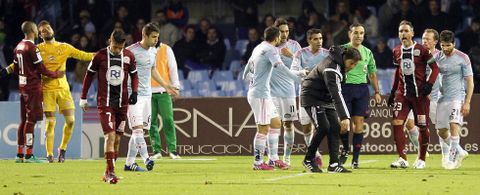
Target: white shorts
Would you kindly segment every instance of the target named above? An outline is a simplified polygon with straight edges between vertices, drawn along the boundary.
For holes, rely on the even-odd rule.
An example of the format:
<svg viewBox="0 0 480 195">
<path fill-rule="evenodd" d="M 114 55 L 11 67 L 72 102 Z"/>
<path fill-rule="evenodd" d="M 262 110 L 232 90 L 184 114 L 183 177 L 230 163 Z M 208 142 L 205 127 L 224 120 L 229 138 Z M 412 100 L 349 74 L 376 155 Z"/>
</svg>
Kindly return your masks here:
<svg viewBox="0 0 480 195">
<path fill-rule="evenodd" d="M 299 120 L 301 125 L 307 125 L 312 123 L 311 119 L 310 118 L 310 117 L 306 111 L 304 107 L 300 107 L 299 112 Z"/>
<path fill-rule="evenodd" d="M 437 102 L 435 101 L 430 101 L 429 115 L 430 121 L 431 119 L 432 124 L 436 124 L 436 116 Z M 414 120 L 414 117 L 413 110 L 411 110 L 408 115 L 407 119 L 412 120 Z"/>
<path fill-rule="evenodd" d="M 287 98 L 273 97 L 272 100 L 277 110 L 277 112 L 280 116 L 282 121 L 293 121 L 298 120 L 296 103 L 295 98 Z"/>
<path fill-rule="evenodd" d="M 268 125 L 271 123 L 271 119 L 277 117 L 279 117 L 272 99 L 268 98 L 256 98 L 249 96 L 247 98 L 248 102 L 250 105 L 254 115 L 256 124 L 261 125 Z"/>
<path fill-rule="evenodd" d="M 151 96 L 138 96 L 137 99 L 137 103 L 134 105 L 129 105 L 127 113 L 128 120 L 130 129 L 133 129 L 133 127 L 138 126 L 143 126 L 143 129 L 150 129 L 151 121 Z"/>
<path fill-rule="evenodd" d="M 463 123 L 463 117 L 461 113 L 462 103 L 461 101 L 449 101 L 445 102 L 442 102 L 438 103 L 437 110 L 436 125 L 436 129 L 450 129 L 450 123 L 456 123 L 460 125 L 464 124 Z"/>
</svg>

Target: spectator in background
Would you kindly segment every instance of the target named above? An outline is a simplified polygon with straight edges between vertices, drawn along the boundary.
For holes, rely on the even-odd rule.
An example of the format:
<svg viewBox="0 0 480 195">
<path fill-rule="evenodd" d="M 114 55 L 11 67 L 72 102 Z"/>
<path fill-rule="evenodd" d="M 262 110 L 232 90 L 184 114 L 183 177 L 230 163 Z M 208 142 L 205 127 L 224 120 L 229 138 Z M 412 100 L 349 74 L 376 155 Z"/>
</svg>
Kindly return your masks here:
<svg viewBox="0 0 480 195">
<path fill-rule="evenodd" d="M 348 1 L 344 0 L 340 0 L 342 1 L 338 1 L 336 5 L 335 12 L 331 17 L 330 19 L 336 21 L 342 22 L 346 26 L 350 25 L 353 21 L 353 16 L 349 11 L 349 6 Z"/>
<path fill-rule="evenodd" d="M 158 26 L 160 28 L 159 41 L 160 42 L 168 45 L 169 46 L 173 46 L 175 42 L 179 40 L 180 38 L 180 32 L 178 28 L 174 25 L 169 22 L 168 21 L 166 15 L 166 11 L 160 9 L 155 12 L 155 16 L 154 21 Z"/>
<path fill-rule="evenodd" d="M 463 52 L 468 53 L 472 47 L 473 47 L 479 43 L 480 37 L 480 18 L 478 18 L 473 20 L 472 20 L 470 25 L 468 29 L 463 32 L 459 35 L 460 39 L 460 50 Z"/>
<path fill-rule="evenodd" d="M 249 28 L 248 33 L 248 41 L 249 41 L 246 47 L 246 51 L 243 55 L 240 63 L 241 65 L 245 65 L 248 61 L 251 55 L 253 50 L 256 46 L 262 42 L 262 40 L 261 40 L 258 32 L 257 29 L 252 27 L 253 28 Z"/>
<path fill-rule="evenodd" d="M 348 26 L 345 25 L 345 22 L 333 20 L 329 20 L 322 30 L 324 33 L 324 48 L 328 48 L 334 45 L 339 45 L 350 41 L 348 35 L 348 30 L 349 32 Z"/>
<path fill-rule="evenodd" d="M 304 0 L 302 4 L 302 13 L 298 18 L 297 22 L 299 25 L 303 25 L 303 29 L 305 29 L 303 33 L 304 34 L 307 29 L 316 28 L 320 29 L 325 22 L 327 21 L 324 15 L 318 13 L 313 4 L 312 1 Z"/>
<path fill-rule="evenodd" d="M 418 32 L 422 32 L 427 28 L 431 28 L 436 30 L 439 32 L 445 30 L 450 29 L 454 31 L 453 25 L 450 25 L 448 21 L 450 21 L 449 16 L 445 13 L 440 10 L 440 6 L 437 0 L 429 0 L 428 4 L 429 6 L 428 12 L 424 13 L 422 17 L 422 27 L 424 28 L 418 29 Z"/>
<path fill-rule="evenodd" d="M 90 61 L 86 61 L 76 60 L 76 62 L 74 66 L 74 81 L 77 83 L 82 83 L 86 73 Z M 81 36 L 79 41 L 79 45 L 75 45 L 75 47 L 82 51 L 90 51 L 88 52 L 94 51 L 92 47 L 90 46 L 88 37 L 84 35 L 82 36 Z"/>
<path fill-rule="evenodd" d="M 393 64 L 393 54 L 389 47 L 388 47 L 384 38 L 381 37 L 377 40 L 377 44 L 373 51 L 374 58 L 376 63 L 376 67 L 379 69 L 393 69 L 395 68 Z"/>
<path fill-rule="evenodd" d="M 184 71 L 184 76 L 187 72 L 187 69 L 185 67 L 185 63 L 189 60 L 193 62 L 197 62 L 198 60 L 196 58 L 196 54 L 199 50 L 198 43 L 195 39 L 195 26 L 191 25 L 187 25 L 185 28 L 183 38 L 178 41 L 174 44 L 173 49 L 177 63 L 178 69 Z"/>
<path fill-rule="evenodd" d="M 294 33 L 292 33 L 293 39 L 297 41 L 300 45 L 301 47 L 305 47 L 308 46 L 308 42 L 307 40 L 306 33 L 307 29 L 306 29 L 305 25 L 304 25 L 300 23 L 296 23 Z"/>
<path fill-rule="evenodd" d="M 195 39 L 200 43 L 202 43 L 206 41 L 207 40 L 207 36 L 208 30 L 211 26 L 211 24 L 210 20 L 206 18 L 201 18 L 198 24 L 199 29 L 196 33 L 196 37 Z"/>
<path fill-rule="evenodd" d="M 236 28 L 238 39 L 246 39 L 248 35 L 248 30 L 249 28 L 258 26 L 258 5 L 256 4 L 263 3 L 264 0 L 254 0 L 250 1 L 240 0 L 230 0 L 230 5 L 234 11 L 234 23 Z"/>
<path fill-rule="evenodd" d="M 288 23 L 288 26 L 290 30 L 290 35 L 289 33 L 290 39 L 292 39 L 297 40 L 294 37 L 296 29 L 297 20 L 293 17 L 287 17 L 286 19 Z"/>
<path fill-rule="evenodd" d="M 136 42 L 141 41 L 142 37 L 142 30 L 145 25 L 146 24 L 144 19 L 143 18 L 139 18 L 136 23 L 135 27 L 132 33 L 133 41 Z"/>
<path fill-rule="evenodd" d="M 7 37 L 7 35 L 5 31 L 5 23 L 3 19 L 4 18 L 0 19 L 0 69 L 5 68 L 9 65 L 7 64 L 4 53 L 5 41 Z M 4 78 L 0 78 L 0 84 L 1 82 L 0 91 L 0 101 L 4 101 L 8 100 L 9 94 L 9 77 L 2 77 Z"/>
<path fill-rule="evenodd" d="M 181 29 L 183 29 L 188 22 L 189 16 L 189 12 L 187 8 L 182 4 L 180 0 L 171 0 L 169 5 L 167 6 L 165 14 L 168 21 L 177 27 Z"/>
<path fill-rule="evenodd" d="M 258 32 L 262 32 L 263 35 L 264 30 L 268 27 L 272 26 L 274 23 L 276 19 L 272 14 L 269 13 L 265 15 L 263 19 L 261 24 L 260 25 L 260 31 Z"/>
<path fill-rule="evenodd" d="M 474 93 L 480 93 L 480 39 L 477 39 L 476 45 L 470 49 L 470 52 L 468 53 L 471 60 L 472 68 L 474 76 Z"/>
<path fill-rule="evenodd" d="M 223 41 L 219 37 L 219 33 L 216 27 L 210 27 L 208 30 L 206 42 L 202 43 L 198 52 L 198 58 L 200 63 L 207 66 L 209 70 L 214 70 L 221 69 L 226 53 L 226 47 Z"/>
<path fill-rule="evenodd" d="M 102 32 L 100 39 L 100 47 L 103 47 L 108 44 L 107 42 L 111 33 L 113 29 L 117 29 L 120 28 L 126 33 L 130 33 L 133 28 L 132 22 L 128 16 L 129 13 L 127 7 L 123 5 L 121 5 L 117 7 L 116 11 L 116 15 L 105 23 L 104 24 L 101 32 Z"/>
<path fill-rule="evenodd" d="M 391 37 L 396 37 L 398 34 L 398 25 L 402 20 L 406 20 L 412 22 L 412 23 L 416 32 L 424 32 L 422 31 L 424 30 L 420 31 L 420 21 L 416 19 L 415 12 L 411 9 L 410 5 L 409 0 L 401 0 L 400 3 L 400 11 L 393 16 L 390 22 L 390 24 L 388 30 L 390 38 Z"/>
<path fill-rule="evenodd" d="M 390 25 L 390 21 L 391 21 L 394 14 L 398 12 L 399 2 L 399 0 L 388 0 L 382 5 L 381 5 L 378 11 L 379 27 L 379 31 L 382 32 L 388 32 Z"/>
<path fill-rule="evenodd" d="M 365 28 L 365 34 L 369 39 L 372 38 L 377 38 L 379 34 L 378 23 L 378 18 L 374 15 L 371 12 L 366 6 L 358 6 L 355 12 L 355 16 L 353 20 L 354 22 L 362 24 Z"/>
</svg>

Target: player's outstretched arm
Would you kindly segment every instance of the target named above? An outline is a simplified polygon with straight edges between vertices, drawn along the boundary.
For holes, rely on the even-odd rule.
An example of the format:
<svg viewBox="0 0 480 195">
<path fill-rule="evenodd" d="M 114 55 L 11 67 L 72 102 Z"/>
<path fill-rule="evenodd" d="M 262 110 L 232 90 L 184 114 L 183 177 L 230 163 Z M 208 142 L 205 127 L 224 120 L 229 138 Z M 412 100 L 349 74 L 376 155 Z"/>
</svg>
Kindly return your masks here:
<svg viewBox="0 0 480 195">
<path fill-rule="evenodd" d="M 154 66 L 151 71 L 152 77 L 155 81 L 159 83 L 167 92 L 168 94 L 176 96 L 178 95 L 178 91 L 172 86 L 165 82 L 158 72 L 155 66 Z"/>
<path fill-rule="evenodd" d="M 86 52 L 78 49 L 69 44 L 68 45 L 67 49 L 69 52 L 71 57 L 78 60 L 85 61 L 91 61 L 93 58 L 95 54 L 96 53 L 90 52 Z"/>
<path fill-rule="evenodd" d="M 462 106 L 462 110 L 461 111 L 463 116 L 465 117 L 469 115 L 470 109 L 470 104 L 473 93 L 474 87 L 474 83 L 473 76 L 467 76 L 466 78 L 465 76 L 466 86 L 466 94 L 464 102 Z"/>
<path fill-rule="evenodd" d="M 48 70 L 42 62 L 40 62 L 39 67 L 40 72 L 41 74 L 51 78 L 60 78 L 64 76 L 65 75 L 65 71 L 61 71 L 57 70 L 58 71 L 52 71 Z"/>
</svg>

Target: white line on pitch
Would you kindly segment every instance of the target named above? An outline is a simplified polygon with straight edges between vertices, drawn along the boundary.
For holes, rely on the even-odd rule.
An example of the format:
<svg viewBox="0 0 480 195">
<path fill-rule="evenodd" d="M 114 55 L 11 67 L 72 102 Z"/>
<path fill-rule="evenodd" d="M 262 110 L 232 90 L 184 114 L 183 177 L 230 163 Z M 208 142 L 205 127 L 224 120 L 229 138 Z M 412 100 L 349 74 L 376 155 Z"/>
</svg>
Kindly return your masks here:
<svg viewBox="0 0 480 195">
<path fill-rule="evenodd" d="M 365 164 L 377 162 L 379 160 L 364 160 L 359 162 L 362 164 Z"/>
<path fill-rule="evenodd" d="M 180 159 L 170 159 L 168 160 L 177 161 L 214 161 L 218 159 L 214 158 L 182 158 Z"/>
<path fill-rule="evenodd" d="M 311 173 L 298 173 L 300 174 L 289 175 L 275 178 L 267 179 L 267 181 L 279 181 L 277 180 L 287 179 L 291 178 L 298 177 L 310 174 L 313 174 Z"/>
</svg>

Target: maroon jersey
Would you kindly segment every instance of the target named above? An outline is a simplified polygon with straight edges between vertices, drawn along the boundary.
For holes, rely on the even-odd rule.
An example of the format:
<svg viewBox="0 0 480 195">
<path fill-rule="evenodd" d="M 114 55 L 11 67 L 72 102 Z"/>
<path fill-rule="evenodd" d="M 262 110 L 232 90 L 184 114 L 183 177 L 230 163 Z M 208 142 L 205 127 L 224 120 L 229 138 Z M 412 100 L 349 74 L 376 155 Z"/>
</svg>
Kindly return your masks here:
<svg viewBox="0 0 480 195">
<path fill-rule="evenodd" d="M 128 75 L 132 76 L 131 77 L 132 92 L 137 92 L 138 86 L 138 79 L 135 59 L 133 54 L 129 50 L 123 49 L 120 55 L 113 55 L 107 47 L 97 52 L 94 57 L 89 66 L 83 82 L 83 87 L 81 97 L 82 99 L 86 99 L 87 94 L 95 73 L 97 73 L 98 84 L 97 97 L 97 108 L 104 108 L 111 107 L 116 108 L 123 107 L 128 105 L 128 91 L 127 89 Z"/>
<path fill-rule="evenodd" d="M 403 45 L 396 46 L 393 50 L 394 63 L 397 67 L 394 83 L 393 90 L 395 90 L 402 95 L 412 97 L 419 97 L 423 95 L 422 92 L 424 86 L 427 82 L 433 85 L 438 75 L 439 71 L 438 67 L 428 49 L 422 45 L 414 42 L 414 44 L 408 48 L 404 48 Z M 427 64 L 432 69 L 431 73 L 427 75 Z"/>
<path fill-rule="evenodd" d="M 19 76 L 19 87 L 21 94 L 29 91 L 38 90 L 42 90 L 41 81 L 41 73 L 49 77 L 56 77 L 58 76 L 56 72 L 53 72 L 46 69 L 42 62 L 42 59 L 39 51 L 33 41 L 29 40 L 22 40 L 16 47 L 14 50 L 14 70 Z"/>
</svg>

